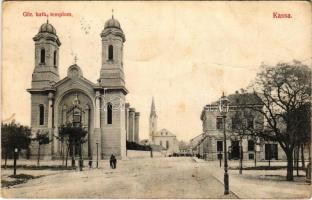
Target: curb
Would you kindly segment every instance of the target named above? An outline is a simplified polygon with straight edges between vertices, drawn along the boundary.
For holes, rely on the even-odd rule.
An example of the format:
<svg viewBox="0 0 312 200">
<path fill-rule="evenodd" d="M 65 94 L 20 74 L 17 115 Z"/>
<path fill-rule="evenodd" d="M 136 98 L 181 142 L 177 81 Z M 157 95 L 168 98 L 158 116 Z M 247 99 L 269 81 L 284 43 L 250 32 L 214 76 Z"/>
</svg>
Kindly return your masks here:
<svg viewBox="0 0 312 200">
<path fill-rule="evenodd" d="M 212 173 L 211 175 L 219 182 L 223 185 L 224 185 L 223 179 L 219 177 Z M 234 194 L 238 199 L 241 199 L 240 194 L 239 196 L 237 191 L 233 191 L 230 186 L 230 192 Z M 197 163 L 206 163 L 203 159 L 203 162 L 198 162 L 198 160 L 194 157 L 192 157 L 192 160 Z"/>
<path fill-rule="evenodd" d="M 224 185 L 224 183 L 223 180 L 220 180 L 220 178 L 215 176 L 215 175 L 212 174 L 212 175 L 216 180 L 219 181 L 221 184 Z M 237 192 L 234 192 L 232 189 L 230 189 L 230 192 L 233 193 L 238 199 L 241 199 L 241 197 L 238 195 Z M 230 188 L 232 188 L 230 187 Z"/>
</svg>

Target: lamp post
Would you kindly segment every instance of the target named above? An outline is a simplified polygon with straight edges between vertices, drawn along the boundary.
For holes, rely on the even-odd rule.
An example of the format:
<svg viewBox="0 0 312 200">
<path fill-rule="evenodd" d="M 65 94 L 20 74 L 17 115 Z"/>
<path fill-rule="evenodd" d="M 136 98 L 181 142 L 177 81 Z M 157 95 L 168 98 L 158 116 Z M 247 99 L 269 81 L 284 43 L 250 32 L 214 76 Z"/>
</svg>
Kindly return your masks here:
<svg viewBox="0 0 312 200">
<path fill-rule="evenodd" d="M 96 168 L 98 168 L 98 143 L 96 143 L 97 155 Z"/>
<path fill-rule="evenodd" d="M 16 148 L 14 148 L 14 165 L 13 163 L 14 167 L 13 174 L 16 175 L 16 164 L 18 149 Z"/>
<path fill-rule="evenodd" d="M 228 195 L 229 193 L 229 182 L 228 169 L 227 156 L 227 152 L 226 135 L 226 115 L 229 109 L 229 101 L 225 95 L 224 96 L 224 91 L 223 94 L 221 98 L 220 97 L 219 110 L 222 116 L 223 120 L 223 125 L 224 143 L 224 195 Z"/>
</svg>

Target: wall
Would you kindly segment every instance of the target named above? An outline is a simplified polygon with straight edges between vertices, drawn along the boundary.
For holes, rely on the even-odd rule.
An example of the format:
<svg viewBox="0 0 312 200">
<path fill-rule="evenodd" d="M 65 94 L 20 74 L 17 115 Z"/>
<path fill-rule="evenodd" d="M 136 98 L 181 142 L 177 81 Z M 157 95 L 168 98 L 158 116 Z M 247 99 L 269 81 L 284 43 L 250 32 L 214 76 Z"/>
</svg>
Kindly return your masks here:
<svg viewBox="0 0 312 200">
<path fill-rule="evenodd" d="M 127 150 L 127 157 L 130 158 L 150 158 L 151 153 L 149 152 L 151 151 L 143 151 L 131 150 Z M 155 151 L 153 151 L 153 158 L 161 157 L 165 157 L 164 156 L 161 152 Z"/>
<path fill-rule="evenodd" d="M 106 91 L 105 98 L 106 98 L 104 102 L 102 102 L 102 107 L 105 109 L 101 109 L 101 159 L 105 159 L 109 158 L 112 153 L 116 155 L 119 159 L 121 156 L 125 156 L 125 140 L 126 142 L 125 133 L 125 114 L 124 105 L 121 103 L 125 101 L 124 95 L 119 91 Z M 112 108 L 112 124 L 107 124 L 107 103 L 111 103 L 113 107 Z"/>
<path fill-rule="evenodd" d="M 178 143 L 175 136 L 155 136 L 154 139 L 154 144 L 159 145 L 160 145 L 160 141 L 162 141 L 162 147 L 166 149 L 166 141 L 170 142 L 169 143 L 169 147 L 167 151 L 167 154 L 177 153 L 179 152 Z"/>
</svg>

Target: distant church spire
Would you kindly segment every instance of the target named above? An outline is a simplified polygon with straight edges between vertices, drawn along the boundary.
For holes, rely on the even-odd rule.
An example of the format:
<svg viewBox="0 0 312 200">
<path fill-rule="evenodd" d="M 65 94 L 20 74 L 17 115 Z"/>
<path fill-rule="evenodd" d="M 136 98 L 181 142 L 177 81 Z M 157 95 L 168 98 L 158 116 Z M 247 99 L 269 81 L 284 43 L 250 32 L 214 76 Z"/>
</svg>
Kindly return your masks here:
<svg viewBox="0 0 312 200">
<path fill-rule="evenodd" d="M 153 144 L 154 142 L 154 136 L 157 130 L 157 117 L 158 119 L 156 112 L 154 97 L 152 99 L 151 110 L 149 122 L 150 129 L 149 134 L 150 140 Z"/>
<path fill-rule="evenodd" d="M 151 112 L 155 111 L 155 108 L 154 97 L 152 97 L 151 111 Z"/>
<path fill-rule="evenodd" d="M 150 116 L 156 116 L 156 110 L 155 106 L 154 97 L 152 97 L 152 101 L 151 108 Z"/>
</svg>

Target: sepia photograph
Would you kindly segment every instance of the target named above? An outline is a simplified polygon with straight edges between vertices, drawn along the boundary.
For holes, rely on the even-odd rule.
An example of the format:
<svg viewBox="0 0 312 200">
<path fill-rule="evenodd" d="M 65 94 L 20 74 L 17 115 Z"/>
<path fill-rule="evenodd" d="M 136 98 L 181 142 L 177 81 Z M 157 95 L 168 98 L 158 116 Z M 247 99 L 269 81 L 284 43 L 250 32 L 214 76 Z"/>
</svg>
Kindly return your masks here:
<svg viewBox="0 0 312 200">
<path fill-rule="evenodd" d="M 2 3 L 1 116 L 1 198 L 49 199 L 311 199 L 311 113 L 312 21 L 311 2 L 305 1 L 6 1 Z"/>
</svg>

